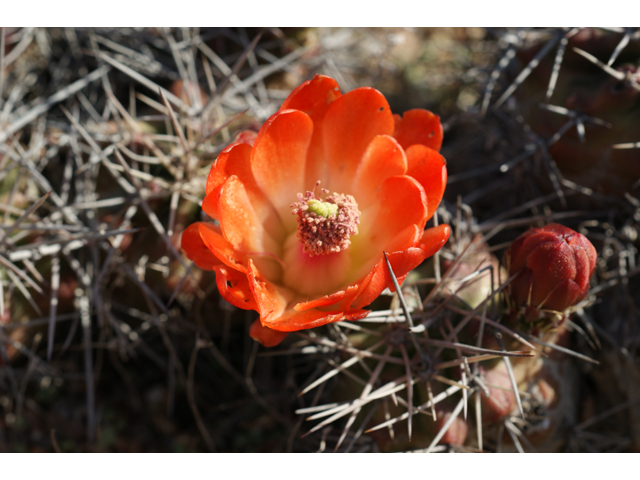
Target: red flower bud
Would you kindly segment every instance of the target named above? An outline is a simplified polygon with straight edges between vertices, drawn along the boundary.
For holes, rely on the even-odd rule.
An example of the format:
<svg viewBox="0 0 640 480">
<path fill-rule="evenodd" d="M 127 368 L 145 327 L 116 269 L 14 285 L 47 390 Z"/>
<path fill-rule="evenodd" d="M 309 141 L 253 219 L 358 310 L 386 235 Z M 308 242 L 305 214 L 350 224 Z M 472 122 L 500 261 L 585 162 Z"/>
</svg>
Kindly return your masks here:
<svg viewBox="0 0 640 480">
<path fill-rule="evenodd" d="M 585 236 L 559 224 L 550 224 L 540 228 L 532 229 L 518 237 L 506 251 L 504 259 L 510 276 L 518 275 L 509 286 L 511 299 L 519 307 L 532 307 L 536 309 L 544 309 L 562 312 L 585 298 L 589 289 L 589 281 L 594 271 L 597 254 L 594 247 Z"/>
</svg>

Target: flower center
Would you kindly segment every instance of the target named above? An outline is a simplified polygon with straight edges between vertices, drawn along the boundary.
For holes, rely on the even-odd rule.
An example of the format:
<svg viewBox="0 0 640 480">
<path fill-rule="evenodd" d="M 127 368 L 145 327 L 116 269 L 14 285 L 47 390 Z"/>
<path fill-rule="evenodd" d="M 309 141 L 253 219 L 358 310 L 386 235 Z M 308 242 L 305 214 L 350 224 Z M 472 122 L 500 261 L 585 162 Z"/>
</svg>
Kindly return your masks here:
<svg viewBox="0 0 640 480">
<path fill-rule="evenodd" d="M 308 191 L 304 194 L 297 193 L 298 201 L 291 205 L 292 213 L 296 215 L 298 224 L 297 233 L 298 240 L 303 246 L 303 251 L 311 256 L 322 255 L 339 252 L 348 248 L 351 242 L 350 237 L 358 233 L 358 228 L 360 212 L 353 196 L 334 192 L 323 200 L 316 197 L 314 191 Z M 320 189 L 325 195 L 330 192 L 325 189 Z M 316 187 L 321 183 L 317 181 Z"/>
</svg>

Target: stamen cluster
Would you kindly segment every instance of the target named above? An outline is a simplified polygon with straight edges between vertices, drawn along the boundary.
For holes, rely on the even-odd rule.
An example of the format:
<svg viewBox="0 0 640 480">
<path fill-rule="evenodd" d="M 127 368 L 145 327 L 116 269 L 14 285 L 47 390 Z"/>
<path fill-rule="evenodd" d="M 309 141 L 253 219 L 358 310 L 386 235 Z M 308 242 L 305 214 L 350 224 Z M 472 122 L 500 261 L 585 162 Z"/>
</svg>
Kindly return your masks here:
<svg viewBox="0 0 640 480">
<path fill-rule="evenodd" d="M 308 191 L 304 194 L 297 193 L 298 201 L 291 205 L 292 213 L 298 216 L 297 220 L 298 224 L 297 236 L 303 247 L 304 252 L 312 256 L 339 252 L 348 248 L 350 244 L 350 237 L 358 233 L 358 228 L 360 212 L 353 196 L 334 192 L 323 200 L 316 197 L 314 191 Z M 321 189 L 325 195 L 330 192 L 325 189 Z"/>
</svg>

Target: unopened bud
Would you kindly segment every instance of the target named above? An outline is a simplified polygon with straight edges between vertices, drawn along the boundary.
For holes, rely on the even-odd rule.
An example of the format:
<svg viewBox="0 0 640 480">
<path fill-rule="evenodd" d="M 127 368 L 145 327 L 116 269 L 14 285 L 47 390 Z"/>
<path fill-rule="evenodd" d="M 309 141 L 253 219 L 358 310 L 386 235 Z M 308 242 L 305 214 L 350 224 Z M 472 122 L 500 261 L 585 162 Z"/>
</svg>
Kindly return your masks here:
<svg viewBox="0 0 640 480">
<path fill-rule="evenodd" d="M 589 281 L 594 271 L 597 254 L 592 244 L 585 236 L 559 224 L 550 224 L 543 227 L 529 230 L 515 240 L 505 253 L 505 262 L 510 276 L 518 275 L 509 286 L 509 291 L 512 302 L 519 308 L 552 310 L 562 313 L 586 297 L 589 289 Z"/>
</svg>

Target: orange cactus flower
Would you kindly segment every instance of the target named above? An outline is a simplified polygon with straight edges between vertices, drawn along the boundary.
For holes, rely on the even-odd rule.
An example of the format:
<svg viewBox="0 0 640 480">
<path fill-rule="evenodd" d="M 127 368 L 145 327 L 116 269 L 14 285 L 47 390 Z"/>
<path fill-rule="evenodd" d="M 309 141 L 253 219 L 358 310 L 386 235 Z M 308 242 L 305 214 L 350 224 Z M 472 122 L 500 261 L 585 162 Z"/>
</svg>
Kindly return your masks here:
<svg viewBox="0 0 640 480">
<path fill-rule="evenodd" d="M 451 233 L 447 224 L 424 230 L 442 198 L 447 176 L 445 159 L 438 153 L 443 135 L 439 118 L 429 111 L 416 109 L 405 113 L 403 118 L 392 114 L 384 96 L 375 89 L 363 87 L 342 95 L 336 81 L 326 76 L 317 75 L 293 91 L 278 111 L 266 121 L 257 135 L 245 132 L 219 155 L 208 176 L 202 209 L 220 224 L 199 222 L 188 227 L 182 235 L 182 248 L 198 267 L 216 272 L 216 282 L 222 297 L 239 308 L 257 310 L 261 318 L 251 328 L 251 336 L 267 346 L 277 345 L 288 333 L 346 319 L 353 320 L 365 317 L 370 312 L 364 309 L 386 288 L 393 286 L 383 255 L 385 251 L 399 280 L 443 246 Z"/>
</svg>

